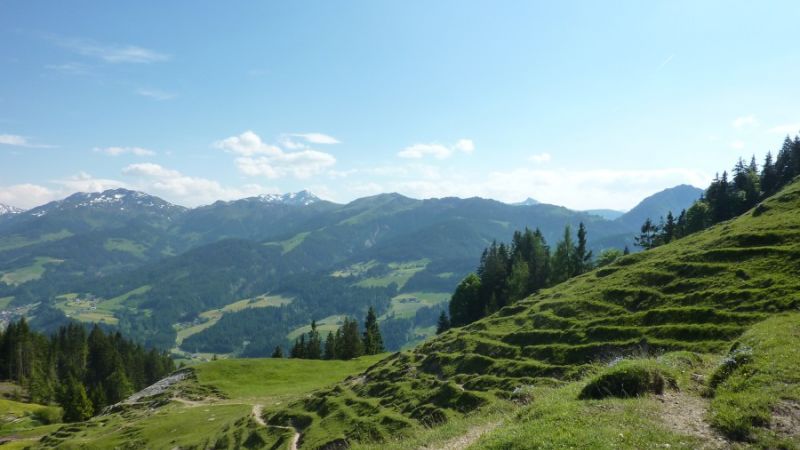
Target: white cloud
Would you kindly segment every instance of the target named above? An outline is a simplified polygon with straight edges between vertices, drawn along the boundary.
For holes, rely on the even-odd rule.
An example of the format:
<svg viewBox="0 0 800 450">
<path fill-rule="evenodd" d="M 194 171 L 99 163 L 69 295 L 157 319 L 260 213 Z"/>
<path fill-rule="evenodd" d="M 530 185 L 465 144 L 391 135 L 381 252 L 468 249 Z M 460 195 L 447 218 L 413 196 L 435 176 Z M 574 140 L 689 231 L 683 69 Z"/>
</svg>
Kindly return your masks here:
<svg viewBox="0 0 800 450">
<path fill-rule="evenodd" d="M 786 124 L 773 127 L 767 130 L 772 133 L 793 135 L 799 133 L 800 133 L 800 123 L 795 123 L 791 124 Z"/>
<path fill-rule="evenodd" d="M 19 147 L 34 148 L 53 148 L 53 146 L 44 144 L 37 144 L 30 141 L 27 137 L 18 135 L 6 134 L 0 134 L 0 145 L 6 145 Z"/>
<path fill-rule="evenodd" d="M 748 126 L 753 126 L 758 125 L 758 122 L 754 115 L 749 115 L 736 118 L 732 123 L 732 126 L 736 128 L 742 128 Z"/>
<path fill-rule="evenodd" d="M 122 169 L 123 174 L 137 176 L 153 178 L 174 178 L 182 176 L 179 171 L 167 169 L 155 163 L 138 163 L 136 164 L 131 164 Z"/>
<path fill-rule="evenodd" d="M 132 154 L 138 156 L 151 156 L 156 155 L 156 152 L 151 150 L 139 147 L 126 147 L 110 146 L 112 147 L 98 148 L 94 148 L 94 152 L 103 153 L 110 156 L 117 156 L 125 154 Z"/>
<path fill-rule="evenodd" d="M 54 40 L 61 46 L 81 55 L 96 58 L 109 63 L 150 63 L 166 61 L 170 59 L 169 55 L 152 50 L 132 45 L 102 44 L 91 40 L 74 38 L 58 38 Z"/>
<path fill-rule="evenodd" d="M 551 161 L 552 157 L 549 153 L 545 152 L 542 152 L 544 153 L 535 154 L 529 157 L 528 160 L 537 164 L 540 164 L 545 163 Z"/>
<path fill-rule="evenodd" d="M 457 151 L 465 153 L 471 153 L 475 150 L 475 146 L 472 140 L 468 139 L 460 139 L 454 145 L 450 146 L 437 143 L 424 143 L 414 144 L 403 149 L 397 155 L 402 158 L 413 159 L 420 159 L 429 156 L 442 160 L 451 157 Z"/>
<path fill-rule="evenodd" d="M 475 146 L 473 141 L 469 139 L 461 139 L 457 141 L 454 147 L 457 150 L 461 151 L 465 153 L 471 153 L 475 150 Z"/>
<path fill-rule="evenodd" d="M 240 156 L 235 159 L 235 163 L 240 172 L 249 176 L 265 176 L 272 179 L 287 176 L 303 179 L 322 173 L 336 163 L 335 157 L 328 153 L 310 149 L 286 152 L 274 145 L 265 144 L 257 134 L 251 131 L 247 131 L 237 136 L 230 137 L 215 143 L 216 147 Z"/>
<path fill-rule="evenodd" d="M 177 94 L 170 92 L 159 90 L 157 89 L 141 88 L 136 91 L 136 94 L 142 96 L 150 98 L 159 101 L 163 101 L 172 99 L 177 97 Z"/>
<path fill-rule="evenodd" d="M 290 136 L 298 137 L 303 139 L 307 142 L 313 144 L 320 144 L 327 145 L 338 144 L 341 142 L 333 137 L 325 134 L 319 133 L 295 133 Z"/>
<path fill-rule="evenodd" d="M 264 155 L 274 156 L 282 153 L 281 149 L 273 145 L 265 144 L 257 134 L 249 130 L 237 136 L 232 136 L 217 142 L 213 145 L 228 152 L 243 156 Z"/>
<path fill-rule="evenodd" d="M 109 179 L 96 178 L 85 172 L 81 172 L 68 178 L 54 181 L 55 183 L 64 187 L 59 193 L 63 196 L 76 192 L 101 192 L 110 189 L 129 187 L 125 183 L 117 180 Z"/>
<path fill-rule="evenodd" d="M 745 147 L 745 143 L 742 141 L 738 140 L 730 143 L 730 147 L 733 149 L 740 150 L 744 148 Z"/>
<path fill-rule="evenodd" d="M 137 189 L 163 196 L 179 203 L 193 206 L 210 203 L 217 200 L 231 200 L 261 194 L 278 192 L 273 188 L 266 188 L 257 184 L 249 184 L 239 187 L 227 187 L 214 180 L 198 177 L 187 176 L 176 170 L 166 168 L 160 165 L 152 163 L 138 163 L 126 166 L 122 171 L 125 175 L 138 178 L 134 185 Z"/>
<path fill-rule="evenodd" d="M 32 208 L 56 199 L 59 197 L 59 193 L 40 185 L 26 183 L 8 186 L 0 186 L 0 203 L 27 209 Z"/>
</svg>

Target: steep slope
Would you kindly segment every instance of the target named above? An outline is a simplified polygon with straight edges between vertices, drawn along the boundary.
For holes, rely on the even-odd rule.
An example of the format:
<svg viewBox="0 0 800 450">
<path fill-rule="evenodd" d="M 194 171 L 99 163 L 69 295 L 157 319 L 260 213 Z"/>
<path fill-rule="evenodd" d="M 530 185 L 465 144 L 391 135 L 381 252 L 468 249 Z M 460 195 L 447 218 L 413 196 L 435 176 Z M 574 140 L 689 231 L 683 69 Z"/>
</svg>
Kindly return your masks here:
<svg viewBox="0 0 800 450">
<path fill-rule="evenodd" d="M 296 427 L 301 433 L 301 448 L 342 448 L 357 442 L 379 442 L 410 435 L 431 426 L 459 419 L 464 414 L 515 396 L 526 386 L 546 386 L 581 378 L 594 369 L 592 363 L 632 355 L 656 355 L 666 352 L 683 351 L 721 354 L 753 324 L 780 312 L 797 310 L 800 298 L 800 182 L 795 182 L 745 215 L 657 249 L 625 257 L 610 266 L 586 274 L 532 296 L 469 326 L 452 330 L 408 353 L 396 353 L 361 374 L 286 407 L 268 409 L 264 414 L 269 424 Z M 797 384 L 774 384 L 788 398 L 796 398 Z M 765 406 L 768 415 L 781 395 L 771 394 Z M 786 377 L 782 383 L 797 383 Z"/>
<path fill-rule="evenodd" d="M 680 185 L 675 187 L 666 189 L 642 200 L 639 204 L 629 211 L 616 219 L 616 221 L 635 231 L 649 218 L 657 222 L 660 217 L 665 217 L 670 210 L 676 217 L 682 209 L 687 209 L 697 200 L 702 196 L 704 190 L 688 185 Z"/>
</svg>

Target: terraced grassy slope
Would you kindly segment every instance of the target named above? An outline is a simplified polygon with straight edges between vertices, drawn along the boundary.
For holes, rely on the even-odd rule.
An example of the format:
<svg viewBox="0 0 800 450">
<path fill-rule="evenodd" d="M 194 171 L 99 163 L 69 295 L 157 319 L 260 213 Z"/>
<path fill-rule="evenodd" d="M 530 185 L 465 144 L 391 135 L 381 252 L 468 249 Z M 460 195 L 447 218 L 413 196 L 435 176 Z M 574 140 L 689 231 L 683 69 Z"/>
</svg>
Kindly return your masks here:
<svg viewBox="0 0 800 450">
<path fill-rule="evenodd" d="M 337 448 L 358 443 L 380 442 L 418 434 L 427 427 L 464 419 L 466 414 L 514 398 L 524 387 L 554 385 L 581 379 L 595 370 L 592 363 L 605 362 L 621 356 L 650 356 L 679 351 L 724 354 L 738 337 L 754 324 L 783 311 L 797 310 L 800 305 L 800 181 L 795 183 L 744 216 L 666 246 L 623 258 L 614 264 L 539 293 L 472 325 L 452 330 L 411 352 L 394 354 L 361 374 L 326 390 L 319 391 L 287 407 L 268 409 L 264 416 L 269 424 L 294 427 L 301 432 L 300 448 Z"/>
<path fill-rule="evenodd" d="M 257 416 L 262 407 L 268 405 L 274 406 L 298 399 L 307 392 L 324 387 L 345 377 L 362 371 L 384 356 L 378 355 L 348 361 L 320 361 L 273 359 L 256 359 L 222 360 L 205 363 L 178 372 L 169 378 L 170 382 L 140 397 L 134 396 L 124 403 L 109 408 L 105 413 L 86 422 L 37 428 L 50 433 L 37 442 L 38 436 L 31 438 L 15 434 L 9 436 L 12 445 L 33 445 L 37 448 L 86 449 L 144 448 L 151 449 L 181 448 L 185 449 L 286 448 L 294 435 L 293 430 L 266 426 Z M 4 428 L 0 422 L 0 437 Z"/>
</svg>

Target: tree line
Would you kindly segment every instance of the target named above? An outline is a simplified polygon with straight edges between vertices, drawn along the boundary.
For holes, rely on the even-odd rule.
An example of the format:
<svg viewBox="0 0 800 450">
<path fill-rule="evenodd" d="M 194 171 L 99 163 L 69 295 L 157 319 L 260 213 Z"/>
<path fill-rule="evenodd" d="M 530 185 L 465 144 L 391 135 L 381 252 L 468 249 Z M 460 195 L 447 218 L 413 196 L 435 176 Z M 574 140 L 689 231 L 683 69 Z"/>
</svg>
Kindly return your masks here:
<svg viewBox="0 0 800 450">
<path fill-rule="evenodd" d="M 460 282 L 452 296 L 449 306 L 449 319 L 443 311 L 436 330 L 441 333 L 451 326 L 460 326 L 473 322 L 523 298 L 539 290 L 559 283 L 590 270 L 593 266 L 592 253 L 587 247 L 587 230 L 581 222 L 574 238 L 569 224 L 565 228 L 563 237 L 552 252 L 540 230 L 515 231 L 511 244 L 493 242 L 482 254 L 476 272 L 468 275 Z"/>
<path fill-rule="evenodd" d="M 146 349 L 122 337 L 120 333 L 106 333 L 96 325 L 87 333 L 85 326 L 74 323 L 68 324 L 49 337 L 31 330 L 23 317 L 17 322 L 10 323 L 5 331 L 0 331 L 0 378 L 13 381 L 27 390 L 30 401 L 43 404 L 57 403 L 64 409 L 64 421 L 82 421 L 98 413 L 105 407 L 123 400 L 133 393 L 155 382 L 176 369 L 174 363 L 167 353 Z"/>
<path fill-rule="evenodd" d="M 311 330 L 307 333 L 301 335 L 295 342 L 290 352 L 290 358 L 309 359 L 324 359 L 331 360 L 336 359 L 347 360 L 359 357 L 363 355 L 372 355 L 381 353 L 385 350 L 374 307 L 369 307 L 365 321 L 365 329 L 362 335 L 359 331 L 358 322 L 354 319 L 346 317 L 341 327 L 335 332 L 330 331 L 323 343 L 315 321 L 311 321 Z M 278 346 L 274 350 L 272 357 L 283 357 L 283 350 Z"/>
<path fill-rule="evenodd" d="M 655 248 L 687 235 L 700 231 L 720 222 L 734 218 L 753 208 L 762 200 L 774 194 L 800 174 L 800 136 L 796 136 L 793 140 L 787 135 L 775 159 L 769 151 L 760 170 L 754 155 L 748 164 L 740 157 L 730 174 L 725 170 L 721 176 L 717 174 L 700 199 L 689 208 L 681 211 L 677 218 L 671 211 L 657 223 L 648 218 L 641 227 L 640 235 L 635 238 L 637 245 L 645 249 Z"/>
</svg>

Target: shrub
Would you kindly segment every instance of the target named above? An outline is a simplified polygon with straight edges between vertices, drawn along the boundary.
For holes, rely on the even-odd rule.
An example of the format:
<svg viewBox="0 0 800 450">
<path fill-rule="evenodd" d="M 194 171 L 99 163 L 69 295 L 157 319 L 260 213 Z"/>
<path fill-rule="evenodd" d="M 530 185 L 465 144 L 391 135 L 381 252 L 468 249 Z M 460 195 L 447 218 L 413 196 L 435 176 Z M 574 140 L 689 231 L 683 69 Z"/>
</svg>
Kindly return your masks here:
<svg viewBox="0 0 800 450">
<path fill-rule="evenodd" d="M 46 406 L 33 411 L 33 418 L 41 423 L 45 425 L 53 424 L 62 422 L 63 416 L 63 410 L 58 407 L 50 407 Z"/>
<path fill-rule="evenodd" d="M 579 394 L 579 399 L 600 399 L 610 397 L 617 397 L 624 398 L 640 396 L 649 393 L 662 394 L 669 378 L 652 361 L 640 360 L 626 360 L 606 369 L 602 373 L 591 379 Z"/>
</svg>

